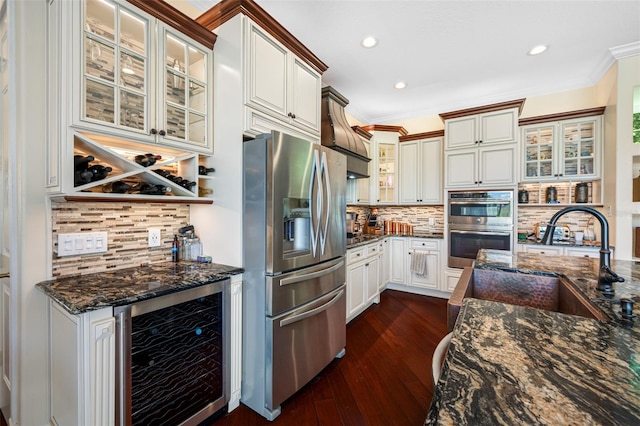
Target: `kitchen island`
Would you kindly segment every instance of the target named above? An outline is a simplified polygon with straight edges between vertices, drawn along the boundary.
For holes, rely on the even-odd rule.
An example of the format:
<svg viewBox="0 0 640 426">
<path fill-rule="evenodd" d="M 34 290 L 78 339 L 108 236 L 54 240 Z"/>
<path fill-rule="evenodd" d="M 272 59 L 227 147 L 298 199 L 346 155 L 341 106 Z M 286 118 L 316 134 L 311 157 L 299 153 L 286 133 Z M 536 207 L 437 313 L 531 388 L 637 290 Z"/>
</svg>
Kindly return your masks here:
<svg viewBox="0 0 640 426">
<path fill-rule="evenodd" d="M 625 278 L 625 283 L 615 283 L 616 296 L 607 300 L 596 290 L 598 259 L 480 250 L 474 268 L 525 274 L 563 276 L 569 279 L 602 310 L 609 315 L 610 321 L 601 321 L 536 309 L 477 299 L 465 299 L 453 332 L 453 336 L 434 395 L 426 424 L 486 425 L 503 424 L 610 424 L 628 425 L 640 423 L 640 321 L 631 324 L 622 320 L 616 300 L 625 297 L 640 301 L 640 262 L 612 261 L 612 269 Z"/>
</svg>

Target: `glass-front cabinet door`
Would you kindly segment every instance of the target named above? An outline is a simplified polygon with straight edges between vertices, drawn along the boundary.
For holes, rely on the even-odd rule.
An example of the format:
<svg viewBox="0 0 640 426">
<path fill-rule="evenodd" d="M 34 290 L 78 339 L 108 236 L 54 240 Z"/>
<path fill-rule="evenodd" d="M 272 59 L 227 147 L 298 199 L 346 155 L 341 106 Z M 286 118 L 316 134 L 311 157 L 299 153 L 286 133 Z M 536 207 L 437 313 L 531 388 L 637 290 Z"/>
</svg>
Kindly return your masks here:
<svg viewBox="0 0 640 426">
<path fill-rule="evenodd" d="M 544 127 L 534 127 L 525 129 L 524 132 L 525 179 L 542 180 L 555 177 L 554 166 L 554 126 L 546 126 Z"/>
<path fill-rule="evenodd" d="M 207 101 L 210 97 L 207 75 L 211 72 L 209 60 L 210 56 L 203 47 L 171 31 L 166 26 L 161 26 L 163 37 L 163 56 L 162 75 L 160 92 L 163 96 L 162 101 L 158 104 L 163 106 L 159 114 L 161 118 L 162 128 L 166 130 L 166 138 L 196 145 L 205 146 L 209 139 L 208 134 L 209 130 L 207 116 L 210 105 Z"/>
<path fill-rule="evenodd" d="M 148 133 L 149 119 L 149 38 L 150 24 L 148 19 L 117 3 L 106 0 L 85 0 L 84 5 L 83 43 L 82 114 L 83 120 L 111 125 L 120 128 Z"/>
<path fill-rule="evenodd" d="M 589 177 L 597 175 L 596 164 L 596 138 L 597 130 L 595 121 L 582 121 L 562 124 L 562 144 L 561 153 L 562 157 L 563 173 L 565 177 Z"/>
<path fill-rule="evenodd" d="M 377 202 L 383 204 L 396 203 L 397 199 L 397 172 L 396 168 L 397 160 L 397 148 L 396 144 L 379 142 L 378 145 L 378 195 Z"/>
</svg>

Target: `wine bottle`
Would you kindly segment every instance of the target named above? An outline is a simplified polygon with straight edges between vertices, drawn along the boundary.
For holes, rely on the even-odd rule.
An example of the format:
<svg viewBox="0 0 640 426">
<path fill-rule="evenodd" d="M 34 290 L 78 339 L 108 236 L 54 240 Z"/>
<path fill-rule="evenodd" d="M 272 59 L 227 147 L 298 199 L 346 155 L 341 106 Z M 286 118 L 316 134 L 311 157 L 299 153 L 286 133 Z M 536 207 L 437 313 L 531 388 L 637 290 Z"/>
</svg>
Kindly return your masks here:
<svg viewBox="0 0 640 426">
<path fill-rule="evenodd" d="M 149 153 L 145 154 L 142 154 L 136 155 L 134 159 L 136 163 L 137 163 L 145 167 L 149 167 L 155 164 L 157 160 L 161 160 L 162 156 Z"/>
<path fill-rule="evenodd" d="M 94 164 L 96 165 L 91 165 L 87 170 L 92 173 L 91 182 L 101 180 L 107 177 L 109 173 L 113 170 L 111 167 L 105 166 L 98 164 Z"/>
<path fill-rule="evenodd" d="M 198 174 L 201 175 L 207 175 L 210 173 L 215 172 L 215 169 L 213 168 L 208 168 L 204 166 L 199 166 L 198 169 Z"/>
<path fill-rule="evenodd" d="M 104 185 L 103 186 L 103 192 L 110 193 L 116 193 L 123 194 L 130 190 L 133 187 L 127 183 L 123 181 L 114 181 L 114 182 Z"/>
<path fill-rule="evenodd" d="M 78 186 L 90 183 L 93 176 L 93 172 L 86 170 L 76 170 L 74 173 L 74 186 Z"/>
<path fill-rule="evenodd" d="M 74 155 L 74 170 L 77 171 L 83 171 L 87 169 L 89 165 L 88 163 L 92 161 L 94 161 L 94 157 L 90 155 L 86 156 L 78 155 Z"/>
<path fill-rule="evenodd" d="M 193 188 L 196 184 L 196 182 L 195 181 L 181 180 L 183 181 L 179 182 L 179 185 L 188 190 L 193 191 L 192 186 Z"/>
<path fill-rule="evenodd" d="M 147 195 L 164 195 L 167 193 L 171 192 L 171 188 L 161 185 L 155 185 L 146 183 L 142 183 L 138 191 L 140 194 Z"/>
<path fill-rule="evenodd" d="M 172 261 L 174 262 L 178 262 L 179 260 L 179 243 L 177 235 L 174 235 L 171 252 L 172 252 Z"/>
</svg>

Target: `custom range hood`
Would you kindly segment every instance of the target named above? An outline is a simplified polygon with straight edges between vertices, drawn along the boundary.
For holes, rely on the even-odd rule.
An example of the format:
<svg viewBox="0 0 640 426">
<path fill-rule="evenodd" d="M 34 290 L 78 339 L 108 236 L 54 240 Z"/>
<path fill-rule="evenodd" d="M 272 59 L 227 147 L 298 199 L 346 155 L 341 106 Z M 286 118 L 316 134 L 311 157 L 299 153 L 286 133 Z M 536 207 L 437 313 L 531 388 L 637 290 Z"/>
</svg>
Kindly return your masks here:
<svg viewBox="0 0 640 426">
<path fill-rule="evenodd" d="M 368 163 L 370 160 L 366 149 L 358 134 L 350 127 L 345 116 L 344 108 L 349 102 L 346 98 L 329 86 L 322 88 L 321 125 L 321 144 L 344 154 L 347 158 L 347 176 L 351 178 L 364 178 L 368 177 Z"/>
</svg>

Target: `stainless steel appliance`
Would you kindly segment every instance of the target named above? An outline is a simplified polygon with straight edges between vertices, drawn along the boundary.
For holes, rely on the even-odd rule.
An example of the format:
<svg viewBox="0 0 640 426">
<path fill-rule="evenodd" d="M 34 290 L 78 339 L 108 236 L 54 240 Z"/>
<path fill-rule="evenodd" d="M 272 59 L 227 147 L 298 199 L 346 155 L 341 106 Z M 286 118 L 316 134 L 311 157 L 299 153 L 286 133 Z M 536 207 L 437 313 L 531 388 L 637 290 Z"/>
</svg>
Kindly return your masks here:
<svg viewBox="0 0 640 426">
<path fill-rule="evenodd" d="M 274 131 L 244 143 L 244 221 L 243 225 L 244 257 L 243 302 L 243 403 L 271 421 L 280 414 L 280 404 L 320 372 L 332 359 L 343 355 L 346 342 L 345 256 L 346 248 L 346 160 L 344 155 L 317 144 Z"/>
<path fill-rule="evenodd" d="M 472 265 L 479 249 L 493 249 L 511 251 L 513 246 L 514 212 L 513 191 L 467 191 L 463 192 L 450 192 L 448 199 L 448 267 L 462 268 Z"/>
<path fill-rule="evenodd" d="M 358 221 L 358 214 L 353 212 L 346 212 L 346 234 L 347 238 L 354 238 L 357 234 L 359 232 L 360 228 Z"/>
<path fill-rule="evenodd" d="M 197 425 L 226 407 L 229 393 L 228 376 L 230 303 L 229 292 L 229 280 L 225 280 L 115 308 L 117 349 L 116 356 L 116 424 L 121 426 L 161 424 L 182 425 Z"/>
</svg>

